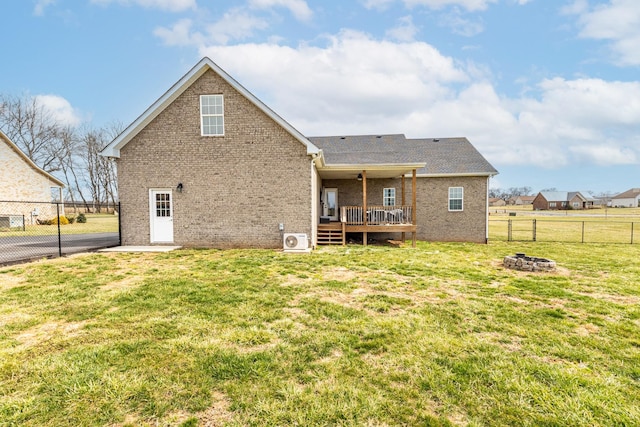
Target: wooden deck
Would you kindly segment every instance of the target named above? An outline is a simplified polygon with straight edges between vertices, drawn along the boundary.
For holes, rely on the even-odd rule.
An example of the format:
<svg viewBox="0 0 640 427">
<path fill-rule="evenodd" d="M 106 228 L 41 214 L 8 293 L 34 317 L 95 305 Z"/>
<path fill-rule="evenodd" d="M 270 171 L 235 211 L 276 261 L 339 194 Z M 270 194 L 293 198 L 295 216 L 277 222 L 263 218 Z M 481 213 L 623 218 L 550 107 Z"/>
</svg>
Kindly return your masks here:
<svg viewBox="0 0 640 427">
<path fill-rule="evenodd" d="M 415 233 L 417 229 L 416 225 L 410 224 L 375 224 L 371 225 L 357 224 L 351 225 L 340 222 L 331 222 L 318 224 L 317 241 L 318 245 L 346 245 L 346 233 L 363 233 L 363 244 L 366 244 L 367 233 Z"/>
</svg>

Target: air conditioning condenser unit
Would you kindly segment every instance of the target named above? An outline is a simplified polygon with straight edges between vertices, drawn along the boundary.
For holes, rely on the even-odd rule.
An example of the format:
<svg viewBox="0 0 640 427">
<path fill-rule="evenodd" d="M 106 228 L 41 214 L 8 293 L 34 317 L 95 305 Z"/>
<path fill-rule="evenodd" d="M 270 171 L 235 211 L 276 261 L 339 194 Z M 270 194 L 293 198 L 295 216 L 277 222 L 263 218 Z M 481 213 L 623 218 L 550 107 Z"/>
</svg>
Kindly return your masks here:
<svg viewBox="0 0 640 427">
<path fill-rule="evenodd" d="M 306 234 L 302 233 L 284 233 L 283 238 L 283 246 L 284 252 L 310 252 L 310 248 L 308 246 L 308 239 Z"/>
</svg>

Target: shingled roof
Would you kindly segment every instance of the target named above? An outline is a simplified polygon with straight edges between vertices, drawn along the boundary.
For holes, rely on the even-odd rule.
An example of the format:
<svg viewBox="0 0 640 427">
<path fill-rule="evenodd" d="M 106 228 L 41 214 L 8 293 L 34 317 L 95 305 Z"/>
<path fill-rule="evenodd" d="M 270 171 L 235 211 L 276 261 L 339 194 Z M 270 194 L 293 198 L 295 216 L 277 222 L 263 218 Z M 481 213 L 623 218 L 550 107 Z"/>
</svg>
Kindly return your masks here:
<svg viewBox="0 0 640 427">
<path fill-rule="evenodd" d="M 459 175 L 496 175 L 497 171 L 475 148 L 466 138 L 440 138 L 408 139 L 402 134 L 390 135 L 366 135 L 344 136 L 312 137 L 308 138 L 312 143 L 323 151 L 325 161 L 328 166 L 349 164 L 358 165 L 387 164 L 414 163 L 427 163 L 424 167 L 417 170 L 418 176 Z"/>
</svg>

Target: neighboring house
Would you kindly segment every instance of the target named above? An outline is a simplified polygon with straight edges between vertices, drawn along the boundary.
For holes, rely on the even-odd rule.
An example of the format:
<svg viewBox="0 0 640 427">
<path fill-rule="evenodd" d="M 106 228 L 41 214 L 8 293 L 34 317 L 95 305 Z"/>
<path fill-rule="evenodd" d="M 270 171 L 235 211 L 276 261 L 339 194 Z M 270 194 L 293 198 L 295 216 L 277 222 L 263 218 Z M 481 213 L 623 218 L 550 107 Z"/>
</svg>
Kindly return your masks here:
<svg viewBox="0 0 640 427">
<path fill-rule="evenodd" d="M 503 199 L 499 198 L 489 198 L 489 206 L 494 207 L 506 206 L 506 202 Z"/>
<path fill-rule="evenodd" d="M 37 218 L 49 219 L 56 216 L 57 212 L 56 206 L 51 204 L 53 198 L 62 200 L 61 193 L 64 186 L 62 182 L 40 168 L 11 141 L 4 133 L 0 130 L 0 228 L 17 226 L 18 223 L 33 224 Z M 65 212 L 62 205 L 61 212 Z"/>
<path fill-rule="evenodd" d="M 518 206 L 526 205 L 530 205 L 534 203 L 533 202 L 536 196 L 517 196 L 510 199 L 510 204 Z"/>
<path fill-rule="evenodd" d="M 306 234 L 311 245 L 345 242 L 347 232 L 361 235 L 365 244 L 368 238 L 403 238 L 407 232 L 414 239 L 453 241 L 486 242 L 488 227 L 488 180 L 497 172 L 465 138 L 429 139 L 408 139 L 400 135 L 341 136 L 308 138 L 289 124 L 209 59 L 205 57 L 102 151 L 102 155 L 117 159 L 119 194 L 122 212 L 122 240 L 124 245 L 173 243 L 188 246 L 221 247 L 282 247 L 283 237 L 289 233 Z"/>
<path fill-rule="evenodd" d="M 579 210 L 588 208 L 589 203 L 586 197 L 585 197 L 579 192 L 549 191 L 544 191 L 539 193 L 534 199 L 532 204 L 534 210 L 563 210 L 574 209 Z"/>
<path fill-rule="evenodd" d="M 633 188 L 629 190 L 619 194 L 613 197 L 611 203 L 611 207 L 640 207 L 640 188 Z"/>
<path fill-rule="evenodd" d="M 583 192 L 579 192 L 584 198 L 585 199 L 584 204 L 584 209 L 592 209 L 598 207 L 600 207 L 600 201 L 592 196 L 588 193 L 585 191 L 581 191 Z"/>
</svg>

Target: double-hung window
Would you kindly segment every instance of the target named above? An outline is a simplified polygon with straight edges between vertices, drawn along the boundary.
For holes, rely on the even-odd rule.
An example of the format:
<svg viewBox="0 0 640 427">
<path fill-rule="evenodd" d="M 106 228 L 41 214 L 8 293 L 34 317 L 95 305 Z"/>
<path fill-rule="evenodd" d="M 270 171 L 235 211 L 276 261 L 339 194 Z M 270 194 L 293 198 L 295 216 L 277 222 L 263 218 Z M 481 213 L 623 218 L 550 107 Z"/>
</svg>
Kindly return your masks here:
<svg viewBox="0 0 640 427">
<path fill-rule="evenodd" d="M 201 124 L 201 132 L 202 136 L 224 136 L 224 108 L 223 95 L 219 94 L 220 95 L 200 95 L 200 102 Z"/>
<path fill-rule="evenodd" d="M 383 205 L 386 206 L 395 206 L 396 204 L 396 189 L 394 188 L 384 188 L 383 191 Z"/>
<path fill-rule="evenodd" d="M 463 187 L 449 187 L 448 208 L 449 211 L 463 211 Z"/>
</svg>

